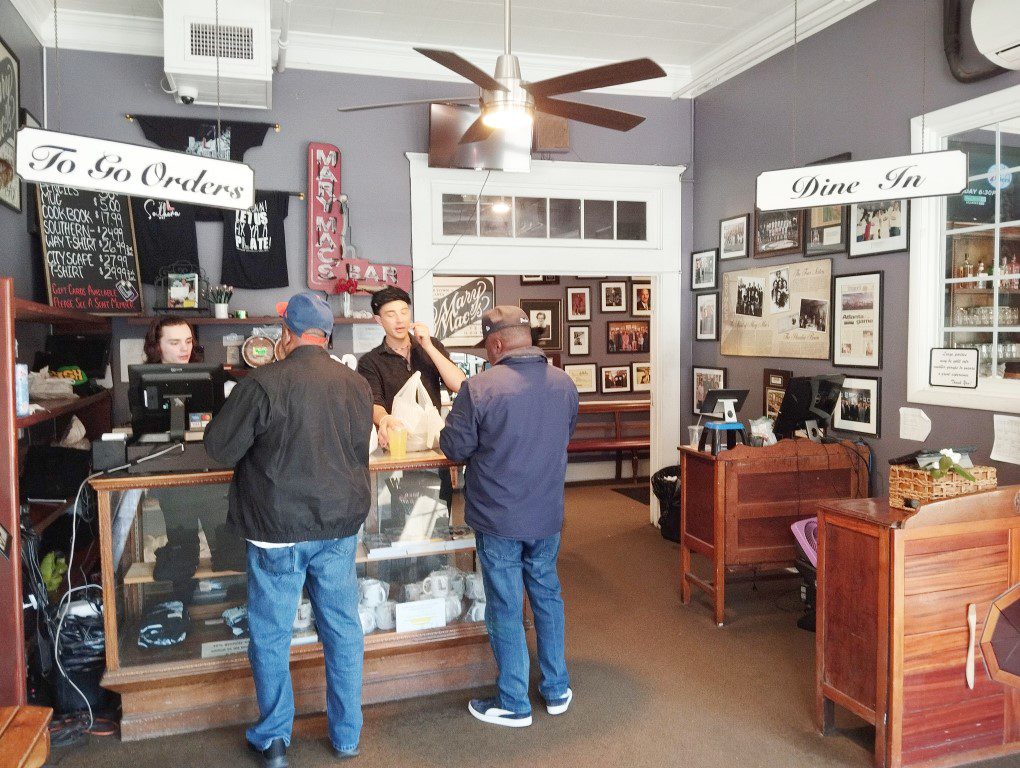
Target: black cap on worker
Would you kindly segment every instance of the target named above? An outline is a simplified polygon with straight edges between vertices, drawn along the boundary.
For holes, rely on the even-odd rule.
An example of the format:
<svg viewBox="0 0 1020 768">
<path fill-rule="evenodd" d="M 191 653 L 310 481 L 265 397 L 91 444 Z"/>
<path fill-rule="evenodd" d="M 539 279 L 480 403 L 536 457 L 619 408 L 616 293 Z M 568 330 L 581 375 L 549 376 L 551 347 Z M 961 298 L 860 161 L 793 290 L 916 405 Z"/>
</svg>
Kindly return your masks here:
<svg viewBox="0 0 1020 768">
<path fill-rule="evenodd" d="M 391 302 L 396 301 L 403 301 L 410 306 L 411 302 L 411 298 L 407 291 L 395 286 L 389 286 L 373 294 L 370 302 L 372 311 L 374 315 L 379 315 L 382 307 Z"/>
</svg>

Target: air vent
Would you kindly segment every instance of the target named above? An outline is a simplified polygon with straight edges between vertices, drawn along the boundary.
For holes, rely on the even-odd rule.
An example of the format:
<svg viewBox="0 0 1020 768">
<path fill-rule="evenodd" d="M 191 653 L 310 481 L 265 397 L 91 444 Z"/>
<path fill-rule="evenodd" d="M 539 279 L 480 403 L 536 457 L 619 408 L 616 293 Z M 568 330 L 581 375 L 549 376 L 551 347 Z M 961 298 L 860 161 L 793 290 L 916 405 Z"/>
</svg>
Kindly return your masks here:
<svg viewBox="0 0 1020 768">
<path fill-rule="evenodd" d="M 219 32 L 220 58 L 249 61 L 254 60 L 253 28 L 245 26 L 230 26 L 220 25 Z M 190 27 L 190 52 L 192 56 L 216 57 L 216 28 L 215 24 L 193 22 Z"/>
</svg>

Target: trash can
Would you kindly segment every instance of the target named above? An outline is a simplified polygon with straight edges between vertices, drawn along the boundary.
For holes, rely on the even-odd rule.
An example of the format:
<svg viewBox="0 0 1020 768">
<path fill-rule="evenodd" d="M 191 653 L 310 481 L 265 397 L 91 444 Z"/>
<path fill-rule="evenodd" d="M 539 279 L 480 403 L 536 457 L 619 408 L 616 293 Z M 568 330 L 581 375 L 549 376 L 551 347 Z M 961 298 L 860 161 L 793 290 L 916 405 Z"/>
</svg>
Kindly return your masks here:
<svg viewBox="0 0 1020 768">
<path fill-rule="evenodd" d="M 660 504 L 660 513 L 659 524 L 661 535 L 668 540 L 679 542 L 680 538 L 680 465 L 675 465 L 662 468 L 653 475 L 651 479 L 652 489 Z"/>
</svg>

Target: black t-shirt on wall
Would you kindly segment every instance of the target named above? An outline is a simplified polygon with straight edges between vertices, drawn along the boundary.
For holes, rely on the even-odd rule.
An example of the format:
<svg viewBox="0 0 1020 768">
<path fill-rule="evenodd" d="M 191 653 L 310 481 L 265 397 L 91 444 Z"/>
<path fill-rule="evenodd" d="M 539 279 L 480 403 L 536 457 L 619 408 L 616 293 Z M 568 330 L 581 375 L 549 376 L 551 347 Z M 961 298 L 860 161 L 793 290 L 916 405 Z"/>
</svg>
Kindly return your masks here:
<svg viewBox="0 0 1020 768">
<path fill-rule="evenodd" d="M 288 213 L 289 203 L 289 194 L 285 192 L 260 192 L 256 191 L 254 207 L 241 211 L 224 210 L 222 214 L 223 220 L 223 246 L 221 282 L 237 288 L 260 289 L 287 287 L 288 281 L 284 221 Z"/>
<path fill-rule="evenodd" d="M 246 151 L 252 147 L 261 146 L 268 130 L 272 124 L 236 121 L 220 121 L 221 132 L 217 141 L 217 122 L 213 119 L 189 119 L 139 115 L 136 118 L 146 139 L 165 149 L 227 160 L 241 161 Z"/>
<path fill-rule="evenodd" d="M 161 269 L 180 262 L 192 265 L 193 271 L 198 272 L 198 255 L 195 222 L 195 207 L 187 204 L 156 198 L 131 197 L 134 226 L 142 282 L 153 285 Z"/>
</svg>

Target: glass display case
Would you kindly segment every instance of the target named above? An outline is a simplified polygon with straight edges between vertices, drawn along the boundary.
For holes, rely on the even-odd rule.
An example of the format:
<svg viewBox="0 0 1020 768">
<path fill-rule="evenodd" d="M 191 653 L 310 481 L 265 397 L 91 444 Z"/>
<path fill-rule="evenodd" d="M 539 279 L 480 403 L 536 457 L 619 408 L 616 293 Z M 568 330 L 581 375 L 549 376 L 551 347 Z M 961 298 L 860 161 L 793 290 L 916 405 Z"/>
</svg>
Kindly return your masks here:
<svg viewBox="0 0 1020 768">
<path fill-rule="evenodd" d="M 145 476 L 121 474 L 92 481 L 99 495 L 100 540 L 103 569 L 107 667 L 103 686 L 122 692 L 125 738 L 195 729 L 171 726 L 149 731 L 142 722 L 152 714 L 132 705 L 130 690 L 143 679 L 167 686 L 173 679 L 243 673 L 250 687 L 246 598 L 246 543 L 225 526 L 230 471 Z M 438 452 L 428 452 L 397 461 L 374 456 L 370 465 L 374 491 L 369 515 L 358 535 L 359 614 L 366 645 L 366 690 L 376 681 L 382 688 L 365 698 L 378 700 L 433 692 L 491 681 L 491 669 L 478 649 L 488 652 L 484 616 L 484 590 L 474 554 L 474 533 L 463 524 L 463 502 L 453 485 L 457 469 Z M 303 596 L 295 615 L 291 639 L 292 668 L 321 661 L 322 650 L 317 638 L 312 604 Z M 422 680 L 433 679 L 423 690 L 390 691 L 386 682 L 391 673 L 406 676 L 405 665 L 388 672 L 383 657 L 402 652 L 401 664 L 420 663 Z M 236 711 L 202 721 L 209 727 L 245 720 Z M 310 673 L 307 683 L 323 688 L 323 678 Z M 477 646 L 468 653 L 455 651 L 457 644 Z M 458 661 L 471 667 L 456 674 Z M 429 649 L 443 657 L 429 658 Z M 295 689 L 302 687 L 295 674 Z"/>
</svg>

